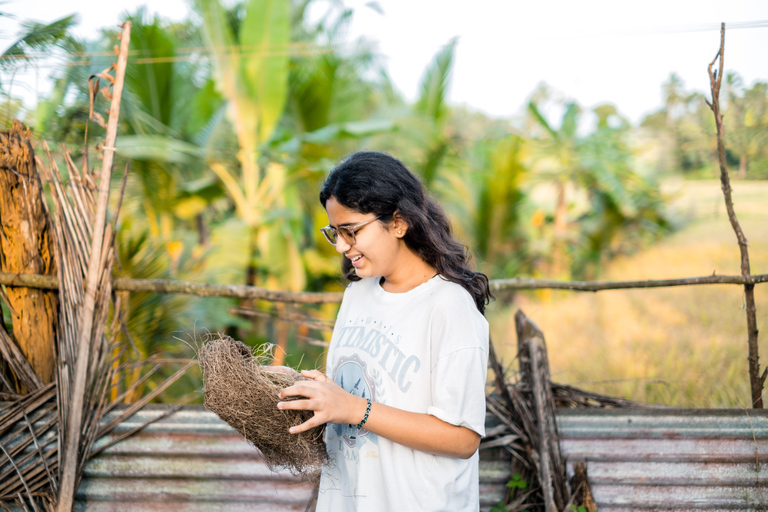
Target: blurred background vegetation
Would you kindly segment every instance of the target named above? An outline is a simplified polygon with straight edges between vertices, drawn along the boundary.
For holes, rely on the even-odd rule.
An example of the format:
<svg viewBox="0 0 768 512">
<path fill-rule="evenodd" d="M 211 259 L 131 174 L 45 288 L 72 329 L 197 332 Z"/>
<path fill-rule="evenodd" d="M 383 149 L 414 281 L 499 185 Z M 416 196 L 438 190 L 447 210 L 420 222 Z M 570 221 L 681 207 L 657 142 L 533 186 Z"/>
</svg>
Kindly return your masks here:
<svg viewBox="0 0 768 512">
<path fill-rule="evenodd" d="M 247 0 L 223 5 L 217 0 L 195 0 L 195 16 L 181 24 L 133 11 L 131 46 L 120 119 L 116 170 L 129 163 L 128 185 L 119 223 L 117 276 L 256 285 L 280 290 L 341 291 L 338 255 L 317 231 L 328 222 L 317 198 L 322 179 L 341 157 L 360 148 L 391 152 L 418 174 L 448 211 L 459 238 L 472 249 L 477 267 L 492 278 L 541 277 L 564 279 L 641 279 L 739 272 L 737 246 L 721 206 L 713 118 L 701 92 L 689 91 L 674 73 L 663 86 L 664 106 L 633 126 L 616 105 L 603 104 L 587 110 L 543 84 L 531 93 L 522 117 L 500 120 L 447 102 L 456 40 L 448 41 L 424 67 L 419 98 L 408 103 L 394 87 L 370 40 L 348 41 L 346 28 L 355 13 L 332 1 L 318 18 L 306 15 L 312 0 Z M 494 335 L 508 365 L 515 366 L 510 312 L 522 305 L 548 336 L 554 379 L 651 402 L 698 407 L 745 406 L 748 396 L 745 323 L 737 286 L 578 294 L 548 292 L 502 293 L 488 311 Z M 0 58 L 0 121 L 6 127 L 18 117 L 53 147 L 80 151 L 87 131 L 91 146 L 101 142 L 105 130 L 89 118 L 88 78 L 110 66 L 117 31 L 105 28 L 98 39 L 78 40 L 69 33 L 78 18 L 73 15 L 46 25 L 28 22 L 18 40 Z M 254 346 L 275 342 L 277 361 L 300 367 L 321 367 L 328 333 L 269 319 L 299 311 L 293 306 L 156 294 L 128 294 L 124 301 L 128 320 L 125 335 L 141 356 L 190 357 L 203 332 L 225 332 Z M 735 183 L 736 207 L 752 245 L 753 273 L 768 273 L 768 187 L 757 180 L 768 180 L 768 83 L 744 84 L 736 72 L 729 72 L 723 94 L 727 132 L 727 158 Z M 53 89 L 29 110 L 14 95 L 13 74 L 44 55 L 57 57 Z M 191 374 L 163 396 L 169 402 L 200 391 L 199 375 Z M 768 333 L 765 292 L 758 286 L 758 326 Z M 301 309 L 319 319 L 333 320 L 336 305 Z M 243 308 L 259 310 L 262 316 L 239 314 Z M 102 113 L 108 106 L 99 98 L 95 109 Z"/>
</svg>

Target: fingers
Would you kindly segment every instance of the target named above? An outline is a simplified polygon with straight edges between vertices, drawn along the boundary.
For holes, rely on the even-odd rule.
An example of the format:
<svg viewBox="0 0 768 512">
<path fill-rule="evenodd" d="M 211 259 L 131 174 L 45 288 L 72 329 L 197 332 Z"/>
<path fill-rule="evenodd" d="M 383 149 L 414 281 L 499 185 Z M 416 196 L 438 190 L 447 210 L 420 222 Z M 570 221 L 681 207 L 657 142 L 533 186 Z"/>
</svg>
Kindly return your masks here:
<svg viewBox="0 0 768 512">
<path fill-rule="evenodd" d="M 278 402 L 277 407 L 282 410 L 313 410 L 309 398 L 304 400 L 294 400 L 290 401 Z"/>
<path fill-rule="evenodd" d="M 298 373 L 290 367 L 284 366 L 263 366 L 262 368 L 267 371 L 289 375 L 294 375 Z"/>
<path fill-rule="evenodd" d="M 289 428 L 289 432 L 292 434 L 298 434 L 306 431 L 323 424 L 324 422 L 318 419 L 316 414 L 314 417 L 307 421 L 297 426 Z"/>
<path fill-rule="evenodd" d="M 315 393 L 315 389 L 316 383 L 307 381 L 305 382 L 299 382 L 291 386 L 285 388 L 279 393 L 278 397 L 281 399 L 288 397 L 295 396 L 314 397 Z"/>
<path fill-rule="evenodd" d="M 295 400 L 283 402 L 279 402 L 277 405 L 278 409 L 283 410 L 314 410 L 313 404 L 311 400 L 308 399 L 304 400 Z M 289 432 L 292 434 L 297 434 L 309 430 L 326 422 L 319 419 L 320 415 L 315 410 L 313 417 L 302 424 L 289 428 Z"/>
<path fill-rule="evenodd" d="M 326 382 L 330 380 L 327 377 L 327 376 L 318 370 L 302 370 L 301 375 L 319 382 Z"/>
</svg>

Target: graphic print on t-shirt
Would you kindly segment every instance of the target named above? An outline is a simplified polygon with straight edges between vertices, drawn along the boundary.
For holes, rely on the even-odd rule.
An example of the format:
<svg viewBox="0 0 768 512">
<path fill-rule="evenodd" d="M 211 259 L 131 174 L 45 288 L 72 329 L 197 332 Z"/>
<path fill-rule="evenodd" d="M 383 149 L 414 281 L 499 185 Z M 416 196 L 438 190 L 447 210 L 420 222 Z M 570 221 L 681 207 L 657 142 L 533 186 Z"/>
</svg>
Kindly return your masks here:
<svg viewBox="0 0 768 512">
<path fill-rule="evenodd" d="M 347 392 L 360 397 L 375 400 L 375 384 L 368 374 L 366 365 L 356 354 L 349 357 L 341 358 L 334 369 L 333 374 L 334 381 Z M 342 424 L 332 424 L 337 436 L 343 440 L 345 444 L 351 448 L 356 448 L 359 440 L 361 446 L 365 443 L 368 437 L 376 445 L 378 437 L 363 428 L 359 430 L 354 425 Z"/>
<path fill-rule="evenodd" d="M 373 359 L 377 364 L 371 364 L 375 379 L 380 381 L 380 371 L 392 381 L 403 394 L 407 394 L 412 384 L 412 380 L 421 368 L 421 361 L 416 354 L 407 355 L 399 346 L 401 337 L 397 332 L 390 332 L 392 326 L 368 317 L 357 317 L 354 321 L 350 319 L 343 327 L 337 327 L 336 350 L 344 352 L 350 349 L 363 352 L 368 360 Z M 387 402 L 384 396 L 378 396 L 377 401 Z"/>
</svg>

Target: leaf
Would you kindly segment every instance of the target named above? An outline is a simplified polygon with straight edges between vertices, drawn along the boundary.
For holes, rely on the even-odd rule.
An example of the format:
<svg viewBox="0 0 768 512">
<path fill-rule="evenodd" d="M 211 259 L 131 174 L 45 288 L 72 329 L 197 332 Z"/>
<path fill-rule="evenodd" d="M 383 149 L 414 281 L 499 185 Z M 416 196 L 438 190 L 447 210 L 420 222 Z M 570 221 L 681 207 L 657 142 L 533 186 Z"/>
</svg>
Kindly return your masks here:
<svg viewBox="0 0 768 512">
<path fill-rule="evenodd" d="M 125 82 L 126 87 L 134 97 L 138 98 L 145 110 L 156 120 L 166 126 L 170 126 L 172 114 L 174 79 L 178 79 L 178 72 L 173 61 L 166 59 L 175 55 L 176 51 L 175 43 L 166 28 L 160 25 L 159 19 L 154 19 L 151 24 L 144 21 L 146 15 L 144 9 L 139 9 L 134 16 L 129 17 L 133 24 L 131 34 L 131 46 L 140 56 L 148 58 L 167 58 L 161 61 L 137 63 L 130 62 L 126 69 Z"/>
<path fill-rule="evenodd" d="M 578 127 L 578 123 L 579 115 L 581 110 L 577 103 L 573 102 L 569 102 L 566 107 L 561 126 L 560 131 L 569 139 L 573 138 Z"/>
<path fill-rule="evenodd" d="M 386 120 L 366 120 L 326 125 L 326 126 L 320 129 L 306 134 L 302 137 L 302 141 L 320 145 L 330 144 L 339 140 L 361 138 L 377 134 L 395 130 L 396 126 L 392 121 Z"/>
<path fill-rule="evenodd" d="M 529 112 L 533 115 L 535 119 L 550 135 L 555 141 L 559 140 L 559 135 L 550 125 L 544 117 L 540 111 L 537 105 L 533 100 L 528 103 L 528 108 Z"/>
<path fill-rule="evenodd" d="M 79 21 L 78 15 L 74 14 L 59 19 L 47 24 L 29 22 L 24 24 L 25 32 L 21 34 L 20 38 L 6 49 L 0 56 L 0 67 L 7 68 L 17 64 L 25 65 L 32 60 L 25 50 L 44 51 L 47 47 L 61 44 L 67 37 L 68 30 Z"/>
<path fill-rule="evenodd" d="M 375 1 L 370 1 L 365 4 L 365 7 L 367 7 L 373 10 L 379 14 L 384 15 L 385 13 L 379 2 Z"/>
<path fill-rule="evenodd" d="M 426 116 L 435 122 L 441 121 L 447 112 L 446 100 L 450 83 L 450 78 L 457 39 L 453 37 L 436 55 L 432 63 L 426 70 L 421 82 L 421 92 L 415 106 L 416 111 Z"/>
<path fill-rule="evenodd" d="M 230 103 L 229 112 L 236 130 L 241 147 L 248 153 L 256 150 L 258 135 L 258 118 L 253 98 L 248 94 L 241 68 L 241 55 L 239 50 L 235 50 L 238 44 L 228 13 L 221 6 L 218 0 L 196 0 L 195 5 L 203 20 L 203 27 L 209 47 L 214 50 L 211 59 L 215 69 L 216 83 L 218 90 Z"/>
<path fill-rule="evenodd" d="M 47 98 L 38 102 L 35 119 L 35 130 L 42 133 L 46 132 L 50 121 L 54 118 L 56 110 L 64 102 L 64 98 L 71 82 L 68 76 L 57 79 L 51 95 Z"/>
<path fill-rule="evenodd" d="M 117 139 L 118 152 L 121 156 L 138 160 L 150 160 L 160 162 L 190 164 L 199 161 L 203 155 L 201 148 L 192 144 L 160 135 L 124 135 Z"/>
<path fill-rule="evenodd" d="M 262 143 L 269 139 L 283 111 L 287 97 L 288 85 L 290 30 L 289 1 L 285 0 L 250 0 L 247 4 L 245 18 L 240 29 L 239 39 L 243 49 L 242 69 L 248 91 L 255 103 L 258 120 L 258 140 Z"/>
<path fill-rule="evenodd" d="M 205 260 L 206 281 L 223 284 L 241 283 L 243 279 L 243 273 L 248 264 L 251 251 L 251 228 L 241 219 L 233 217 L 220 224 L 213 226 L 211 232 L 211 243 L 212 251 Z"/>
</svg>

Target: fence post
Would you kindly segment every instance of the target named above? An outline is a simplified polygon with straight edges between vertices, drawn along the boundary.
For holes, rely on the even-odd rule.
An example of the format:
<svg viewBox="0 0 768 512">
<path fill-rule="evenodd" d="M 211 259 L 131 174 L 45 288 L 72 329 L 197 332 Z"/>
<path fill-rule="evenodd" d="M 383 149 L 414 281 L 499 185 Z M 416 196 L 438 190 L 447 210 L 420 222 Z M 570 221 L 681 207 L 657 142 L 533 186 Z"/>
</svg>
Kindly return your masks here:
<svg viewBox="0 0 768 512">
<path fill-rule="evenodd" d="M 537 439 L 531 439 L 538 459 L 538 472 L 545 502 L 546 512 L 552 512 L 563 510 L 571 495 L 560 450 L 552 389 L 549 371 L 545 340 L 542 331 L 519 309 L 515 315 L 520 363 L 521 380 L 526 388 L 530 390 L 535 415 Z"/>
</svg>

